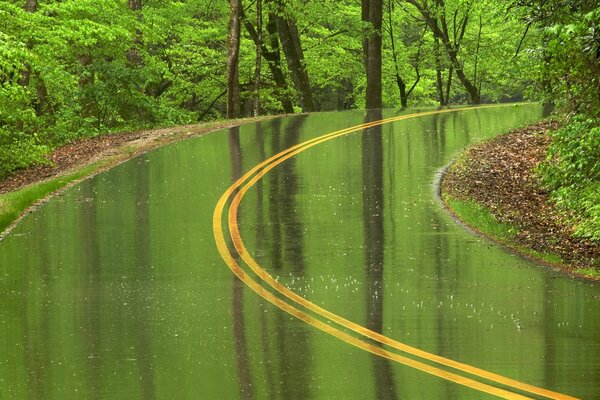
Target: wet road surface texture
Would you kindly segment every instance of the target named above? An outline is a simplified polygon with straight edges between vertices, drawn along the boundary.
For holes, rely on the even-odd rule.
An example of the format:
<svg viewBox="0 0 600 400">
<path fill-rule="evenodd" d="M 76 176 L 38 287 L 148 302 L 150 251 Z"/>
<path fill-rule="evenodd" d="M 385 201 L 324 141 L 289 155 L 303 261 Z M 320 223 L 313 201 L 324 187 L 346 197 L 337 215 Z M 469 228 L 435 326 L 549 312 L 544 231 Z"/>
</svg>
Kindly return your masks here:
<svg viewBox="0 0 600 400">
<path fill-rule="evenodd" d="M 0 245 L 0 399 L 440 399 L 600 397 L 600 286 L 571 278 L 518 257 L 465 230 L 440 208 L 433 185 L 437 171 L 469 144 L 542 118 L 545 110 L 537 104 L 435 112 L 431 109 L 398 111 L 322 113 L 292 117 L 233 128 L 171 145 L 137 158 L 71 188 L 23 220 Z"/>
</svg>

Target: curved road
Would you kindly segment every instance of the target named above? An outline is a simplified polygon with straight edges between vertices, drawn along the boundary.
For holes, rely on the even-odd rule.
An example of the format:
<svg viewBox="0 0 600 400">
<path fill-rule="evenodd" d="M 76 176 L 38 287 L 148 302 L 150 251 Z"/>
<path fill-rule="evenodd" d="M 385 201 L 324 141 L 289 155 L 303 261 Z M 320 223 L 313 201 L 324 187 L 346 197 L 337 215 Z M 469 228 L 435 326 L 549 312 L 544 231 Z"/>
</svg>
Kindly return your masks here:
<svg viewBox="0 0 600 400">
<path fill-rule="evenodd" d="M 558 393 L 521 382 L 411 347 L 346 319 L 318 306 L 289 289 L 275 279 L 250 255 L 243 242 L 238 225 L 238 208 L 245 194 L 272 169 L 289 159 L 314 146 L 353 133 L 389 123 L 432 115 L 486 108 L 490 106 L 450 109 L 404 115 L 365 123 L 323 135 L 283 150 L 254 167 L 235 182 L 222 196 L 215 209 L 213 219 L 213 229 L 217 246 L 221 255 L 229 267 L 236 276 L 259 295 L 281 309 L 312 326 L 361 349 L 461 385 L 506 399 L 521 399 L 530 398 L 504 388 L 552 399 L 574 399 L 574 397 Z M 223 227 L 224 215 L 227 215 L 227 226 L 234 249 L 229 249 Z M 403 356 L 409 354 L 440 365 L 434 366 Z M 259 279 L 255 280 L 249 275 L 236 259 L 242 259 L 244 266 L 255 273 Z M 388 346 L 401 353 L 386 350 L 384 346 Z M 456 374 L 452 369 L 456 370 L 467 375 Z M 356 333 L 358 337 L 351 335 L 348 331 Z M 229 202 L 229 211 L 224 213 Z M 319 317 L 311 316 L 311 312 Z M 440 367 L 452 368 L 447 370 Z M 484 381 L 474 379 L 468 375 Z"/>
<path fill-rule="evenodd" d="M 432 109 L 335 112 L 293 116 L 233 128 L 170 145 L 143 155 L 73 187 L 27 216 L 0 244 L 0 399 L 300 399 L 304 400 L 363 399 L 600 398 L 600 294 L 598 285 L 574 279 L 520 258 L 468 232 L 441 209 L 431 186 L 437 171 L 471 143 L 541 119 L 546 113 L 541 105 L 523 104 L 436 111 Z"/>
</svg>

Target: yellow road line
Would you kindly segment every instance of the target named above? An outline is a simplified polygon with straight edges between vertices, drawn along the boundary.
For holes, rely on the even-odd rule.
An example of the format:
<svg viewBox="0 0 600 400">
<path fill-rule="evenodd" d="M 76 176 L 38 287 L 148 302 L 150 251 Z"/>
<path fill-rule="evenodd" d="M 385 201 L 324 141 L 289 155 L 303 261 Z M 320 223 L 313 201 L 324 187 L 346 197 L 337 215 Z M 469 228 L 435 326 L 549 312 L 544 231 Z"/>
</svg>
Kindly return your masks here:
<svg viewBox="0 0 600 400">
<path fill-rule="evenodd" d="M 499 388 L 419 362 L 388 351 L 371 343 L 354 337 L 307 314 L 282 300 L 253 280 L 241 267 L 235 260 L 229 251 L 224 236 L 221 222 L 223 211 L 228 197 L 222 197 L 217 206 L 213 215 L 213 229 L 217 247 L 222 257 L 234 274 L 256 293 L 279 308 L 310 325 L 331 335 L 345 342 L 371 353 L 408 366 L 447 380 L 490 394 L 506 399 L 513 399 L 518 400 L 531 398 Z"/>
<path fill-rule="evenodd" d="M 245 193 L 260 179 L 269 171 L 286 160 L 303 151 L 323 142 L 366 128 L 391 122 L 428 115 L 480 108 L 487 108 L 491 106 L 481 106 L 466 108 L 445 110 L 406 115 L 363 124 L 324 135 L 310 140 L 289 148 L 267 159 L 244 175 L 229 188 L 223 195 L 221 213 L 227 200 L 239 189 L 231 204 L 229 211 L 229 222 L 230 232 L 235 248 L 242 258 L 261 279 L 280 293 L 296 303 L 324 317 L 364 336 L 401 351 L 460 370 L 467 373 L 524 391 L 554 399 L 574 399 L 568 396 L 537 387 L 433 354 L 426 352 L 396 341 L 326 310 L 298 295 L 274 279 L 250 256 L 241 239 L 237 222 L 237 209 Z M 238 188 L 251 177 L 242 189 Z M 219 213 L 219 225 L 221 216 Z"/>
</svg>

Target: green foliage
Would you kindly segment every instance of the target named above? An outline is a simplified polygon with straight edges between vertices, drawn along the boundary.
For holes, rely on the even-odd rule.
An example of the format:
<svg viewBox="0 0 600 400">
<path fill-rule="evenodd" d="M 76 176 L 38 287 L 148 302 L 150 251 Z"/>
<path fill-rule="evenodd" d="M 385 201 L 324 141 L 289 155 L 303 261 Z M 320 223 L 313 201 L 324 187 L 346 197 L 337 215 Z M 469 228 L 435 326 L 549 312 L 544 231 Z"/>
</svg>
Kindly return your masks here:
<svg viewBox="0 0 600 400">
<path fill-rule="evenodd" d="M 37 143 L 37 136 L 28 136 L 22 133 L 10 132 L 0 128 L 0 179 L 4 178 L 8 174 L 13 171 L 34 164 L 47 162 L 44 156 L 48 150 L 46 146 Z"/>
<path fill-rule="evenodd" d="M 3 173 L 43 160 L 43 152 L 81 137 L 144 127 L 190 123 L 200 120 L 223 118 L 225 111 L 225 56 L 229 11 L 227 2 L 207 0 L 158 0 L 144 3 L 141 11 L 131 11 L 124 0 L 51 0 L 40 2 L 35 13 L 25 11 L 23 1 L 0 2 L 0 127 L 4 145 L 0 168 Z M 540 97 L 540 87 L 548 89 L 571 110 L 584 111 L 593 116 L 597 106 L 594 95 L 598 85 L 598 8 L 578 10 L 571 16 L 561 0 L 515 0 L 520 6 L 510 10 L 506 3 L 493 0 L 464 1 L 460 0 L 417 0 L 438 14 L 445 12 L 452 42 L 458 39 L 461 21 L 468 16 L 464 36 L 457 47 L 461 69 L 479 90 L 483 102 L 515 100 Z M 365 76 L 362 42 L 367 30 L 361 20 L 360 2 L 324 0 L 310 1 L 289 0 L 284 2 L 265 2 L 263 38 L 266 48 L 277 54 L 287 90 L 275 80 L 266 57 L 262 62 L 260 98 L 262 113 L 280 113 L 283 109 L 282 98 L 290 99 L 298 110 L 299 98 L 277 33 L 275 15 L 284 15 L 295 23 L 315 103 L 322 110 L 364 107 Z M 419 79 L 409 97 L 409 106 L 437 104 L 436 67 L 440 70 L 451 103 L 467 102 L 469 98 L 443 46 L 436 60 L 434 34 L 413 2 L 391 0 L 384 5 L 383 50 L 383 99 L 385 107 L 401 107 L 396 72 L 405 80 L 408 89 Z M 239 64 L 242 109 L 248 114 L 252 107 L 256 46 L 248 29 L 242 29 Z M 252 2 L 244 2 L 244 26 L 256 27 L 256 10 Z M 534 23 L 543 27 L 523 35 L 526 23 Z M 396 49 L 390 45 L 392 32 Z"/>
<path fill-rule="evenodd" d="M 543 35 L 539 52 L 541 61 L 537 68 L 539 85 L 545 92 L 547 99 L 556 103 L 564 118 L 564 126 L 553 134 L 553 140 L 548 153 L 548 158 L 539 171 L 543 181 L 551 191 L 553 198 L 573 223 L 577 235 L 600 241 L 600 29 L 600 6 L 594 2 L 551 0 L 520 0 L 529 13 L 527 18 L 530 24 L 535 24 Z"/>
<path fill-rule="evenodd" d="M 558 22 L 544 28 L 545 52 L 544 64 L 541 70 L 541 78 L 552 98 L 567 113 L 581 113 L 594 116 L 600 116 L 600 6 L 588 12 L 584 9 L 579 12 L 575 12 L 569 17 L 561 16 Z"/>
<path fill-rule="evenodd" d="M 552 194 L 558 205 L 569 212 L 576 226 L 576 234 L 596 240 L 600 240 L 600 120 L 578 115 L 567 122 L 564 127 L 553 133 L 553 142 L 549 150 L 547 161 L 543 164 L 540 170 L 544 183 L 552 190 Z"/>
</svg>

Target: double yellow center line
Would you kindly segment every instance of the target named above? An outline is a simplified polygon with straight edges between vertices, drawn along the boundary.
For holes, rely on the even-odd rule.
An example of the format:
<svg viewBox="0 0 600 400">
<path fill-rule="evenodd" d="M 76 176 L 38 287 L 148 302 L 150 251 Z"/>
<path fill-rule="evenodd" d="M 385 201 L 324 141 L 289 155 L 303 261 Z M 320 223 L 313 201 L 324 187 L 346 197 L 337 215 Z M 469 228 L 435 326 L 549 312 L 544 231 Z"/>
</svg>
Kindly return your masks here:
<svg viewBox="0 0 600 400">
<path fill-rule="evenodd" d="M 423 116 L 499 106 L 481 106 L 476 107 L 449 109 L 399 116 L 362 124 L 320 136 L 284 150 L 267 159 L 250 170 L 227 189 L 218 202 L 213 215 L 213 231 L 218 250 L 232 272 L 250 288 L 258 294 L 284 311 L 333 336 L 357 347 L 377 355 L 453 382 L 505 399 L 525 399 L 529 397 L 486 383 L 409 358 L 392 351 L 387 350 L 372 342 L 377 342 L 390 348 L 443 366 L 451 368 L 511 389 L 551 399 L 573 399 L 575 398 L 521 382 L 409 346 L 355 323 L 314 304 L 281 284 L 270 275 L 251 257 L 242 240 L 237 220 L 239 206 L 244 196 L 253 185 L 272 169 L 297 154 L 319 144 L 357 131 L 384 124 Z M 223 226 L 224 212 L 228 203 L 227 225 L 234 249 L 230 249 L 224 234 Z M 238 262 L 239 257 L 260 279 L 262 285 L 253 279 Z M 281 296 L 276 295 L 263 285 L 268 286 Z M 359 337 L 348 334 L 347 330 L 355 332 Z M 331 323 L 335 323 L 347 331 L 342 330 Z M 320 319 L 306 312 L 308 311 L 320 317 Z"/>
</svg>

